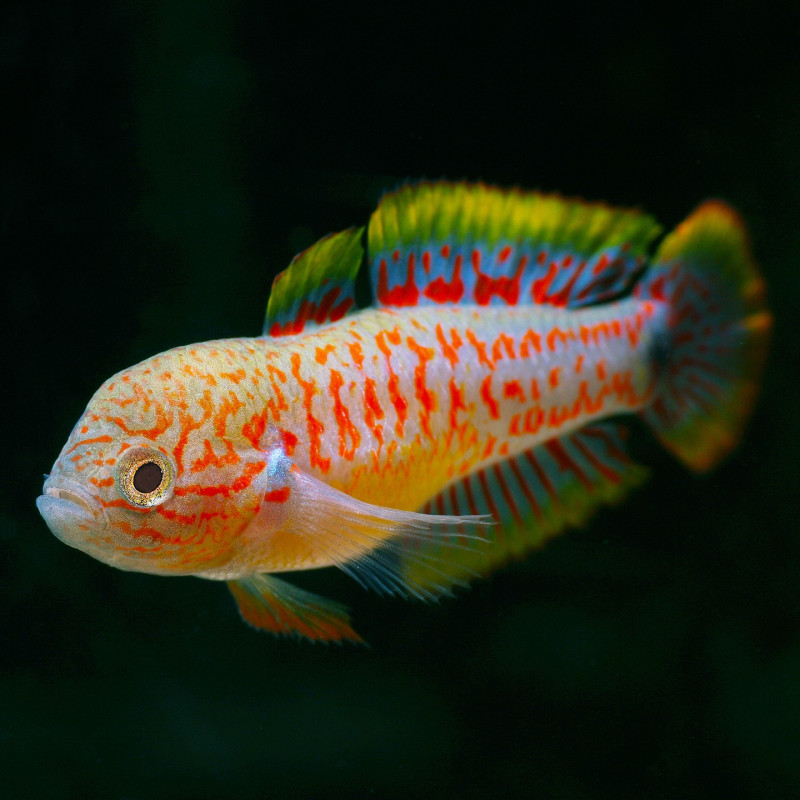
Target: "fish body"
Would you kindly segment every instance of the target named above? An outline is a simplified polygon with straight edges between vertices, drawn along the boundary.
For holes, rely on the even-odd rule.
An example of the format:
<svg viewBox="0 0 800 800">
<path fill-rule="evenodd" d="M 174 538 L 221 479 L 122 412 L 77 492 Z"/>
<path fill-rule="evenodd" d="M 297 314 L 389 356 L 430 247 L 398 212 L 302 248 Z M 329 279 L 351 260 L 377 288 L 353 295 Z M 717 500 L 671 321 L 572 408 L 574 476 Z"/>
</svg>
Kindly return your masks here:
<svg viewBox="0 0 800 800">
<path fill-rule="evenodd" d="M 770 325 L 760 278 L 751 262 L 740 220 L 726 205 L 708 202 L 664 243 L 644 275 L 646 248 L 659 229 L 646 215 L 547 196 L 457 184 L 418 184 L 386 196 L 370 222 L 368 262 L 377 306 L 353 310 L 353 280 L 362 260 L 360 228 L 328 237 L 298 257 L 274 283 L 263 336 L 209 342 L 170 350 L 114 376 L 97 391 L 55 464 L 37 505 L 57 537 L 116 567 L 159 574 L 187 574 L 227 581 L 245 619 L 260 628 L 322 640 L 357 639 L 342 608 L 274 577 L 275 573 L 336 565 L 375 591 L 430 598 L 542 542 L 641 481 L 646 472 L 625 454 L 624 429 L 606 418 L 641 413 L 669 449 L 696 470 L 708 469 L 735 444 L 753 401 Z"/>
</svg>

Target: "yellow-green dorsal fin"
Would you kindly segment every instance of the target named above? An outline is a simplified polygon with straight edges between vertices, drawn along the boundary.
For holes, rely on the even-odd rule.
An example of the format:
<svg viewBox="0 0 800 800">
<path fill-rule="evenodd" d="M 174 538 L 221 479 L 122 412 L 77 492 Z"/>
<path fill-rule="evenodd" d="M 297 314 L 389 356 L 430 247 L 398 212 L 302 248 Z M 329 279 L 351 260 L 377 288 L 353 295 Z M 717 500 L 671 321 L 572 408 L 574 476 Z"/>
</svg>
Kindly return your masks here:
<svg viewBox="0 0 800 800">
<path fill-rule="evenodd" d="M 644 267 L 648 246 L 661 230 L 653 218 L 635 209 L 622 209 L 536 192 L 504 190 L 480 184 L 428 182 L 406 185 L 383 197 L 368 227 L 368 247 L 371 281 L 378 306 L 411 306 L 421 304 L 515 304 L 537 303 L 573 307 L 596 303 L 626 291 Z"/>
<path fill-rule="evenodd" d="M 295 257 L 288 268 L 275 277 L 268 303 L 263 335 L 278 336 L 302 332 L 308 325 L 320 325 L 340 319 L 354 306 L 354 281 L 363 258 L 362 236 L 364 227 L 350 229 L 327 236 Z"/>
</svg>

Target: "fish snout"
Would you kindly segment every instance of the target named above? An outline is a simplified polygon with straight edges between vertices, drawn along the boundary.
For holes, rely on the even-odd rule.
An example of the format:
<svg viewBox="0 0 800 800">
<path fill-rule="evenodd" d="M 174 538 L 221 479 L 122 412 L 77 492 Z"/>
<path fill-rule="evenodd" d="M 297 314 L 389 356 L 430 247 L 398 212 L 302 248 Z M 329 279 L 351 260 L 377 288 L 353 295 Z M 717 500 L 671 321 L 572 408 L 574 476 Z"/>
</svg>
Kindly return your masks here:
<svg viewBox="0 0 800 800">
<path fill-rule="evenodd" d="M 106 527 L 106 520 L 103 508 L 98 499 L 83 487 L 69 480 L 50 477 L 45 480 L 42 495 L 37 498 L 36 506 L 53 534 L 67 544 L 78 547 L 89 532 L 95 532 Z"/>
</svg>

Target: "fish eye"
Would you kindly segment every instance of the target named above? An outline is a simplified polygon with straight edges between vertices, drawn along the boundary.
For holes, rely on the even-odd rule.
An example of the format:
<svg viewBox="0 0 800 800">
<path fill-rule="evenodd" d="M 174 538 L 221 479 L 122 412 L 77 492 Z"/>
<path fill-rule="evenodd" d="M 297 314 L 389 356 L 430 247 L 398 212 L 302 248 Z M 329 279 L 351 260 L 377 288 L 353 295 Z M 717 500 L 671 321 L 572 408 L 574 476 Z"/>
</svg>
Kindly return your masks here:
<svg viewBox="0 0 800 800">
<path fill-rule="evenodd" d="M 170 495 L 173 484 L 174 474 L 172 463 L 165 454 L 153 448 L 135 447 L 126 451 L 116 463 L 116 485 L 126 500 L 139 507 L 153 507 L 165 501 Z"/>
</svg>

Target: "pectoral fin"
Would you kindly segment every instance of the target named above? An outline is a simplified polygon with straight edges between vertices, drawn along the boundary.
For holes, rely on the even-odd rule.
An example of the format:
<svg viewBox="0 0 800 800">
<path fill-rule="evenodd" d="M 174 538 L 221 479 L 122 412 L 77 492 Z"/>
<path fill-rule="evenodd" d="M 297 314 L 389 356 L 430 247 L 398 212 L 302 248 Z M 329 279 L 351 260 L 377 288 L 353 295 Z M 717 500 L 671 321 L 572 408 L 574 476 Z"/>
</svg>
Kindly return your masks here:
<svg viewBox="0 0 800 800">
<path fill-rule="evenodd" d="M 364 641 L 351 628 L 349 615 L 344 607 L 332 601 L 299 588 L 274 577 L 262 574 L 255 574 L 228 583 L 244 620 L 255 627 L 275 634 L 303 637 L 315 642 L 335 642 L 350 641 L 359 643 Z"/>
<path fill-rule="evenodd" d="M 463 566 L 464 559 L 450 560 L 447 553 L 480 550 L 488 543 L 475 529 L 493 523 L 486 515 L 441 515 L 417 513 L 363 502 L 295 468 L 291 474 L 294 481 L 292 495 L 296 503 L 291 530 L 347 574 L 369 589 L 385 594 L 429 600 L 448 593 L 453 585 L 463 585 L 476 574 Z M 425 573 L 425 583 L 416 580 L 414 575 Z"/>
</svg>

